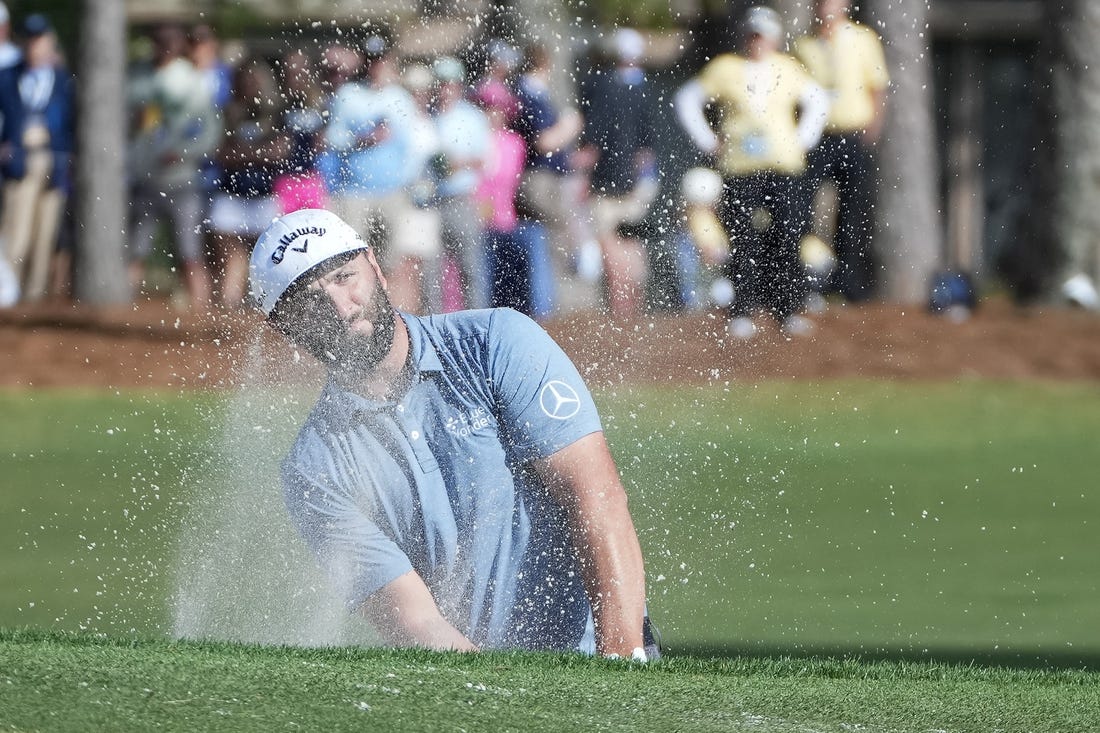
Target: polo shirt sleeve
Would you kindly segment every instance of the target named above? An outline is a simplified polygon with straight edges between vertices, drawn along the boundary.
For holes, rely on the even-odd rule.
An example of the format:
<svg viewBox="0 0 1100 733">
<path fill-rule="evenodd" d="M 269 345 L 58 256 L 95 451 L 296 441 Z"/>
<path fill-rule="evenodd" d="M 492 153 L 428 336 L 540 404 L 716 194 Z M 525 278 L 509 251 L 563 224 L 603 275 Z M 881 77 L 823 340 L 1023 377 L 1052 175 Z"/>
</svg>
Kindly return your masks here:
<svg viewBox="0 0 1100 733">
<path fill-rule="evenodd" d="M 577 369 L 565 353 L 541 327 L 528 317 L 510 309 L 495 310 L 489 322 L 488 368 L 501 434 L 516 456 L 524 461 L 547 457 L 585 436 L 602 429 L 595 404 Z"/>
<path fill-rule="evenodd" d="M 289 461 L 284 463 L 282 471 L 284 498 L 290 519 L 327 573 L 350 610 L 354 611 L 372 594 L 413 568 L 409 558 L 349 496 L 333 484 L 325 472 L 307 476 L 299 465 Z"/>
</svg>

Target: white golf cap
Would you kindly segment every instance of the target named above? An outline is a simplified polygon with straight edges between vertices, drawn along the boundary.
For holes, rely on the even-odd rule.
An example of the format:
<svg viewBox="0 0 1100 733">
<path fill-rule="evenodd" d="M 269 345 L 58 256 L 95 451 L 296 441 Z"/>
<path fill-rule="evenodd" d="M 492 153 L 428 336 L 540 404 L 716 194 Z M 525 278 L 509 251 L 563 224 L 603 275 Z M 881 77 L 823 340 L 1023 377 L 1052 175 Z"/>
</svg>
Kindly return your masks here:
<svg viewBox="0 0 1100 733">
<path fill-rule="evenodd" d="M 759 35 L 774 41 L 780 40 L 783 35 L 783 27 L 781 17 L 778 12 L 767 6 L 755 6 L 748 9 L 745 16 L 745 28 L 751 34 Z"/>
<path fill-rule="evenodd" d="M 323 262 L 336 256 L 370 248 L 369 244 L 349 225 L 330 211 L 318 209 L 302 209 L 276 219 L 258 239 L 252 253 L 250 263 L 250 294 L 265 314 L 270 315 L 276 304 L 290 286 L 304 274 Z"/>
<path fill-rule="evenodd" d="M 637 31 L 631 28 L 620 28 L 613 34 L 612 41 L 617 57 L 622 61 L 628 63 L 634 63 L 640 60 L 645 53 L 646 43 L 645 38 Z"/>
</svg>

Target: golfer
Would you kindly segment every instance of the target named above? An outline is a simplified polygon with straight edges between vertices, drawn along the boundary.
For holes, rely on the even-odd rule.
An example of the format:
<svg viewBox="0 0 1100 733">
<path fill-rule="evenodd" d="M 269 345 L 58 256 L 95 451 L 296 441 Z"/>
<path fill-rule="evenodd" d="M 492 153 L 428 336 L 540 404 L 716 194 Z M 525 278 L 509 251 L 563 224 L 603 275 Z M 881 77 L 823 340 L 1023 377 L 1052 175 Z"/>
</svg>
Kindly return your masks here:
<svg viewBox="0 0 1100 733">
<path fill-rule="evenodd" d="M 250 263 L 252 294 L 274 328 L 325 365 L 330 378 L 283 464 L 285 500 L 291 519 L 346 598 L 392 645 L 471 651 L 486 648 L 574 650 L 643 660 L 656 654 L 646 618 L 643 559 L 622 486 L 591 397 L 572 362 L 537 324 L 517 312 L 500 308 L 421 317 L 395 312 L 374 252 L 353 228 L 327 210 L 300 210 L 276 220 L 258 239 Z"/>
</svg>

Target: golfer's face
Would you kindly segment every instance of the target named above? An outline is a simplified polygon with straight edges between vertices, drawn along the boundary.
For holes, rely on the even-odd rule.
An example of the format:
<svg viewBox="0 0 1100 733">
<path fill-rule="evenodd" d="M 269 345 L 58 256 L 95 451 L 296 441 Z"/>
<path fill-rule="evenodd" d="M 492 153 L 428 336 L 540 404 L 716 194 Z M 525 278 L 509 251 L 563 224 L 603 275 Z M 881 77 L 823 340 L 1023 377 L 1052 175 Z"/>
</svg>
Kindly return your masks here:
<svg viewBox="0 0 1100 733">
<path fill-rule="evenodd" d="M 316 280 L 310 287 L 323 292 L 331 301 L 338 317 L 352 333 L 369 336 L 376 330 L 378 317 L 387 315 L 378 301 L 385 298 L 386 283 L 372 256 L 363 251 L 353 259 Z"/>
<path fill-rule="evenodd" d="M 308 343 L 310 350 L 332 369 L 351 375 L 359 374 L 378 365 L 390 351 L 394 343 L 396 315 L 385 290 L 386 283 L 372 254 L 368 251 L 325 274 L 312 283 L 304 294 L 317 297 L 304 299 L 305 307 L 298 315 L 299 323 L 291 331 L 295 340 L 304 345 Z"/>
</svg>

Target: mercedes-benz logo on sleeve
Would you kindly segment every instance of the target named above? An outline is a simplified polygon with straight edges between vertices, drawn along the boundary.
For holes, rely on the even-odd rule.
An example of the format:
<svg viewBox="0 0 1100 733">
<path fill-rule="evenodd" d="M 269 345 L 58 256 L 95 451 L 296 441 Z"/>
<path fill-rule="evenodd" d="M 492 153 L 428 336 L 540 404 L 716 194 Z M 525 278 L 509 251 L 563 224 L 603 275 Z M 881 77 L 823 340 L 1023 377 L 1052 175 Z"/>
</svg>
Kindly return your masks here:
<svg viewBox="0 0 1100 733">
<path fill-rule="evenodd" d="M 559 380 L 552 380 L 544 385 L 540 394 L 540 406 L 544 413 L 552 419 L 565 420 L 574 416 L 580 411 L 581 401 L 575 389 L 569 385 Z"/>
</svg>

